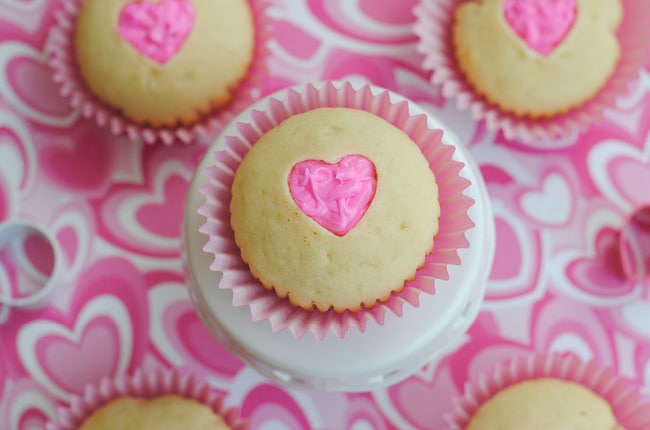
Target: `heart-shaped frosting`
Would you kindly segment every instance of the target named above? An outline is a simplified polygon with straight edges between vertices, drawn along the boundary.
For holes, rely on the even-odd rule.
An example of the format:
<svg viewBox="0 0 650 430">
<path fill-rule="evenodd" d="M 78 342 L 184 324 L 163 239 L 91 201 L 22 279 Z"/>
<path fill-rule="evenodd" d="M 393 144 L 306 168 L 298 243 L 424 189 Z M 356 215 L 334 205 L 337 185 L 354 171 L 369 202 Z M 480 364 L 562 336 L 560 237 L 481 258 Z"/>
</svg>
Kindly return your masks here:
<svg viewBox="0 0 650 430">
<path fill-rule="evenodd" d="M 375 195 L 377 179 L 374 164 L 364 156 L 358 155 L 347 155 L 336 163 L 329 163 L 318 160 L 308 160 L 297 163 L 290 172 L 288 182 L 291 195 L 298 206 L 304 213 L 326 229 L 339 236 L 343 236 L 356 226 L 365 214 Z"/>
<path fill-rule="evenodd" d="M 167 63 L 180 49 L 192 30 L 195 16 L 194 6 L 186 0 L 162 0 L 156 3 L 145 1 L 139 1 L 128 3 L 122 8 L 119 16 L 118 27 L 118 34 L 143 55 L 161 64 Z"/>
<path fill-rule="evenodd" d="M 543 56 L 548 56 L 566 37 L 574 23 L 577 9 L 576 0 L 506 0 L 503 5 L 503 9 L 506 20 L 515 33 L 532 49 Z"/>
</svg>

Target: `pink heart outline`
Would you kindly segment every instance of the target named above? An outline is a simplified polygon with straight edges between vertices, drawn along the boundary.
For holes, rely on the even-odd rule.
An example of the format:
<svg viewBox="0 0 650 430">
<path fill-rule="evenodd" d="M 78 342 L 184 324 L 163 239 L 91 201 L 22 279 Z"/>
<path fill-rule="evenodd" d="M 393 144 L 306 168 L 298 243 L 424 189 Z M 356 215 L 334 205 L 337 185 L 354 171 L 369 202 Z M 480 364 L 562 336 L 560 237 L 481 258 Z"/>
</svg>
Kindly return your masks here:
<svg viewBox="0 0 650 430">
<path fill-rule="evenodd" d="M 106 345 L 115 345 L 119 343 L 119 329 L 115 328 L 113 321 L 104 316 L 97 316 L 79 330 L 68 332 L 52 333 L 38 341 L 35 349 L 37 356 L 41 357 L 43 369 L 54 383 L 68 392 L 80 392 L 88 382 L 89 372 L 72 372 L 71 369 L 84 369 L 83 363 L 88 361 L 92 356 L 93 368 L 102 370 L 101 374 L 111 375 L 115 374 L 119 366 L 119 354 L 116 348 L 107 348 Z M 97 351 L 104 351 L 99 355 Z"/>
<path fill-rule="evenodd" d="M 51 78 L 51 72 L 45 63 L 45 53 L 37 50 L 31 44 L 12 39 L 11 43 L 3 43 L 0 47 L 0 70 L 3 76 L 3 85 L 0 85 L 0 97 L 16 110 L 20 117 L 15 121 L 7 122 L 7 110 L 0 117 L 0 123 L 13 128 L 18 132 L 24 119 L 29 119 L 42 125 L 60 128 L 70 127 L 78 118 L 79 112 L 71 108 L 60 93 L 60 89 Z"/>
<path fill-rule="evenodd" d="M 558 171 L 550 171 L 542 177 L 539 185 L 524 190 L 518 195 L 517 202 L 520 211 L 533 221 L 540 223 L 546 226 L 558 226 L 565 225 L 570 222 L 575 210 L 575 198 L 574 193 L 571 188 L 571 182 L 564 174 Z"/>
<path fill-rule="evenodd" d="M 70 119 L 74 113 L 60 94 L 58 84 L 50 78 L 51 72 L 48 66 L 39 58 L 40 52 L 31 57 L 26 49 L 22 56 L 17 55 L 9 59 L 5 65 L 4 75 L 13 92 L 21 101 L 24 108 L 29 109 L 33 116 L 43 118 L 45 124 L 71 122 Z"/>
<path fill-rule="evenodd" d="M 500 197 L 498 191 L 493 191 L 495 199 L 493 207 L 496 236 L 496 251 L 488 282 L 488 287 L 485 299 L 490 302 L 517 300 L 534 300 L 541 292 L 544 287 L 539 281 L 543 277 L 545 260 L 544 255 L 547 246 L 545 237 L 537 230 L 527 225 L 520 216 L 511 212 L 500 198 L 506 199 L 506 196 Z"/>
<path fill-rule="evenodd" d="M 150 338 L 155 350 L 166 363 L 175 368 L 181 368 L 197 373 L 210 373 L 213 379 L 217 379 L 226 383 L 236 376 L 245 365 L 241 360 L 218 343 L 201 321 L 192 303 L 189 299 L 184 279 L 180 277 L 176 280 L 166 279 L 164 283 L 154 283 L 149 291 L 149 295 L 151 318 L 151 327 Z"/>
<path fill-rule="evenodd" d="M 532 313 L 531 326 L 533 348 L 537 351 L 554 351 L 560 349 L 587 358 L 597 359 L 599 363 L 610 365 L 614 362 L 615 337 L 609 328 L 607 320 L 590 306 L 577 303 L 571 298 L 560 296 L 554 297 L 548 296 L 537 303 Z M 566 341 L 572 339 L 570 343 Z"/>
<path fill-rule="evenodd" d="M 551 54 L 566 37 L 574 24 L 577 11 L 576 0 L 506 0 L 503 4 L 503 11 L 506 21 L 518 37 L 522 40 L 533 50 L 545 57 Z"/>
<path fill-rule="evenodd" d="M 190 306 L 185 312 L 179 315 L 176 321 L 177 334 L 180 342 L 186 353 L 205 368 L 217 373 L 227 375 L 234 377 L 245 365 L 239 358 L 222 347 L 214 338 L 199 318 L 194 308 Z"/>
<path fill-rule="evenodd" d="M 82 307 L 72 325 L 48 320 L 37 320 L 24 325 L 16 334 L 16 351 L 21 362 L 31 377 L 38 382 L 59 399 L 67 399 L 71 391 L 81 393 L 85 385 L 92 382 L 102 376 L 113 375 L 127 371 L 134 354 L 134 339 L 136 332 L 133 328 L 129 311 L 124 303 L 116 296 L 106 294 L 96 296 Z M 57 356 L 50 353 L 52 346 L 64 346 L 58 349 L 59 354 L 71 348 L 79 350 L 81 354 L 77 359 L 77 367 L 68 360 L 56 360 Z M 105 342 L 102 348 L 84 349 L 84 344 L 90 339 L 96 345 L 101 341 Z M 113 352 L 107 355 L 106 350 Z"/>
<path fill-rule="evenodd" d="M 47 145 L 39 148 L 39 169 L 52 181 L 69 190 L 74 190 L 87 196 L 99 197 L 105 194 L 116 169 L 120 168 L 115 149 L 115 143 L 110 135 L 106 133 L 94 124 L 82 121 L 67 129 L 65 133 L 58 133 L 51 138 Z"/>
<path fill-rule="evenodd" d="M 632 282 L 624 276 L 619 253 L 620 230 L 624 220 L 619 211 L 612 210 L 605 202 L 597 202 L 579 210 L 576 220 L 577 224 L 583 226 L 583 231 L 578 233 L 581 238 L 576 244 L 553 255 L 548 265 L 550 271 L 553 286 L 567 295 L 587 304 L 598 307 L 609 307 L 623 305 L 636 298 L 642 293 L 643 284 Z"/>
<path fill-rule="evenodd" d="M 649 163 L 645 160 L 638 160 L 621 154 L 621 156 L 612 158 L 607 165 L 607 172 L 611 177 L 611 183 L 621 197 L 628 203 L 634 205 L 650 201 L 650 191 L 645 187 L 638 187 L 639 184 L 646 184 L 650 182 L 650 172 L 648 168 Z"/>
<path fill-rule="evenodd" d="M 308 60 L 315 57 L 319 52 L 322 45 L 323 41 L 300 28 L 299 26 L 291 22 L 287 21 L 278 20 L 274 25 L 275 36 L 281 46 L 292 56 L 302 60 Z"/>
<path fill-rule="evenodd" d="M 258 428 L 271 417 L 277 422 L 285 424 L 286 428 L 305 430 L 314 427 L 298 402 L 294 399 L 290 393 L 277 386 L 266 383 L 263 383 L 252 388 L 246 395 L 241 404 L 241 416 L 249 421 L 252 428 Z"/>
<path fill-rule="evenodd" d="M 135 1 L 124 5 L 119 14 L 118 29 L 118 34 L 141 54 L 160 64 L 165 64 L 180 50 L 193 28 L 195 17 L 195 11 L 193 5 L 185 0 L 162 0 L 156 3 L 144 1 Z"/>
<path fill-rule="evenodd" d="M 623 140 L 608 140 L 593 147 L 588 154 L 587 174 L 591 177 L 599 192 L 618 208 L 626 214 L 638 207 L 650 201 L 650 188 L 638 185 L 650 182 L 650 146 L 640 150 Z"/>
<path fill-rule="evenodd" d="M 105 199 L 97 200 L 94 207 L 98 221 L 98 232 L 105 240 L 132 251 L 152 255 L 177 255 L 181 221 L 183 216 L 183 207 L 192 173 L 185 165 L 177 160 L 166 160 L 147 165 L 145 169 L 152 172 L 152 176 L 147 176 L 143 183 L 133 184 L 115 184 L 110 190 Z"/>
<path fill-rule="evenodd" d="M 142 199 L 141 203 L 137 211 L 133 214 L 138 225 L 145 226 L 150 233 L 159 237 L 168 238 L 173 238 L 180 237 L 181 233 L 181 227 L 177 221 L 183 219 L 183 205 L 177 203 L 185 201 L 187 194 L 188 182 L 187 178 L 179 174 L 174 175 L 169 175 L 156 191 L 155 197 L 153 197 L 149 200 Z M 132 196 L 135 197 L 135 191 Z"/>
<path fill-rule="evenodd" d="M 369 159 L 361 155 L 346 155 L 337 162 L 331 163 L 320 160 L 307 160 L 297 163 L 292 169 L 289 175 L 288 182 L 291 196 L 302 212 L 323 227 L 338 236 L 343 236 L 356 226 L 366 213 L 375 196 L 377 177 L 374 165 Z"/>
</svg>

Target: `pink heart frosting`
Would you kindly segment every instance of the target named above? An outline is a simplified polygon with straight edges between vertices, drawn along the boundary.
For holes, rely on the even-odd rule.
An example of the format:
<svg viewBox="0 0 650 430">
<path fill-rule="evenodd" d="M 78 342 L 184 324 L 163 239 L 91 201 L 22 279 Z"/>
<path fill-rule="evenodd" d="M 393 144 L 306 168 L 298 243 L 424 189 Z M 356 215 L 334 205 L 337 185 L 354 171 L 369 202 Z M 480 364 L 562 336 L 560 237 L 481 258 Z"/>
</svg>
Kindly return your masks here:
<svg viewBox="0 0 650 430">
<path fill-rule="evenodd" d="M 320 225 L 338 236 L 343 236 L 356 226 L 365 214 L 375 195 L 377 179 L 374 164 L 368 159 L 360 155 L 347 155 L 335 164 L 317 160 L 308 160 L 295 164 L 289 175 L 289 188 L 292 197 L 301 210 Z"/>
<path fill-rule="evenodd" d="M 506 0 L 503 5 L 504 14 L 508 23 L 518 36 L 524 40 L 530 48 L 544 56 L 548 56 L 564 39 L 573 25 L 576 15 L 576 0 Z"/>
<path fill-rule="evenodd" d="M 132 45 L 141 54 L 161 64 L 165 63 L 175 55 L 180 49 L 193 28 L 195 13 L 194 7 L 187 0 L 162 0 L 156 3 L 141 1 L 127 3 L 121 10 L 118 25 L 118 32 L 122 38 Z"/>
</svg>

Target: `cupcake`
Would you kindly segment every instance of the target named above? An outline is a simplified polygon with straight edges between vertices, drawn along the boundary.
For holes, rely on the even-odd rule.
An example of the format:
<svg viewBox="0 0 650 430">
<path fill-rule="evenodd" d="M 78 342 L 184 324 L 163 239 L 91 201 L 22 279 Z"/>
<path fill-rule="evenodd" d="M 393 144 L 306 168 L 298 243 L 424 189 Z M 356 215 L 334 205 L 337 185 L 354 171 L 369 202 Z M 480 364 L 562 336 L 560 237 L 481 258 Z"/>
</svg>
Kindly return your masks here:
<svg viewBox="0 0 650 430">
<path fill-rule="evenodd" d="M 264 40 L 267 36 L 264 0 L 159 0 L 154 2 L 135 0 L 66 0 L 65 6 L 57 16 L 58 24 L 52 31 L 48 49 L 56 80 L 62 84 L 62 94 L 70 97 L 73 106 L 82 108 L 83 116 L 94 117 L 98 125 L 108 125 L 115 134 L 126 134 L 131 138 L 141 138 L 150 143 L 160 140 L 168 144 L 176 141 L 191 142 L 197 131 L 206 132 L 227 120 L 254 99 L 265 51 Z"/>
<path fill-rule="evenodd" d="M 203 250 L 215 256 L 210 269 L 224 273 L 218 287 L 233 290 L 233 304 L 249 306 L 254 320 L 268 320 L 274 332 L 289 327 L 297 339 L 309 330 L 320 340 L 330 330 L 341 338 L 353 325 L 363 332 L 367 319 L 382 324 L 387 311 L 401 316 L 403 303 L 417 304 L 420 292 L 435 294 L 435 279 L 448 279 L 447 265 L 460 263 L 457 250 L 468 245 L 463 233 L 474 225 L 467 214 L 474 201 L 462 193 L 471 184 L 459 174 L 464 164 L 454 160 L 454 147 L 442 143 L 442 131 L 428 128 L 426 115 L 409 115 L 409 102 L 393 103 L 387 90 L 375 95 L 368 85 L 356 90 L 351 84 L 326 83 L 287 90 L 269 98 L 263 109 L 252 111 L 251 123 L 240 123 L 237 136 L 225 136 L 225 150 L 214 152 L 214 164 L 205 171 L 210 181 L 200 189 L 205 201 L 198 212 L 207 219 L 201 230 L 210 238 Z"/>
<path fill-rule="evenodd" d="M 167 395 L 148 399 L 124 396 L 110 401 L 94 412 L 82 422 L 79 430 L 164 430 L 187 429 L 222 430 L 229 430 L 222 417 L 218 415 L 207 406 L 195 401 L 174 395 Z"/>
<path fill-rule="evenodd" d="M 207 385 L 197 382 L 193 377 L 183 376 L 174 371 L 159 370 L 150 372 L 137 371 L 132 377 L 124 375 L 112 380 L 108 378 L 103 379 L 97 386 L 88 386 L 82 395 L 71 397 L 69 408 L 59 408 L 57 420 L 46 423 L 46 430 L 131 430 L 195 428 L 215 430 L 243 430 L 248 428 L 248 424 L 239 419 L 239 411 L 235 408 L 226 408 L 223 404 L 223 397 L 211 391 Z"/>
<path fill-rule="evenodd" d="M 489 0 L 482 2 L 467 2 L 459 5 L 455 12 L 452 34 L 455 57 L 460 69 L 475 91 L 504 111 L 533 118 L 554 116 L 584 104 L 598 92 L 612 74 L 620 57 L 620 50 L 615 34 L 622 19 L 622 9 L 619 0 L 568 0 L 548 2 L 547 8 L 538 8 L 539 1 Z"/>
<path fill-rule="evenodd" d="M 644 404 L 638 392 L 633 389 L 630 383 L 607 369 L 600 368 L 593 362 L 584 363 L 574 356 L 554 354 L 549 357 L 535 355 L 527 358 L 520 358 L 496 368 L 494 372 L 473 383 L 468 383 L 463 398 L 458 401 L 455 413 L 449 418 L 450 428 L 457 430 L 477 430 L 498 428 L 504 430 L 526 429 L 531 430 L 560 429 L 589 430 L 634 430 L 647 429 L 650 424 L 650 404 Z"/>
<path fill-rule="evenodd" d="M 600 117 L 604 109 L 615 107 L 615 100 L 627 87 L 647 58 L 650 34 L 644 23 L 650 19 L 650 5 L 628 0 L 485 0 L 423 0 L 416 10 L 418 21 L 415 30 L 420 39 L 418 49 L 425 57 L 423 68 L 433 71 L 431 82 L 441 85 L 444 96 L 455 100 L 461 110 L 470 110 L 475 119 L 486 119 L 489 129 L 502 129 L 508 138 L 517 137 L 526 142 L 555 140 L 585 129 L 589 123 Z"/>
<path fill-rule="evenodd" d="M 292 305 L 311 311 L 315 308 L 324 313 L 332 308 L 338 313 L 373 307 L 377 301 L 387 301 L 391 294 L 402 290 L 405 281 L 412 278 L 434 246 L 440 210 L 435 177 L 419 147 L 401 130 L 380 117 L 363 110 L 338 107 L 326 107 L 291 116 L 260 137 L 238 166 L 231 190 L 231 224 L 243 261 L 248 264 L 252 275 L 281 298 L 287 298 Z"/>
<path fill-rule="evenodd" d="M 533 430 L 569 428 L 575 430 L 616 430 L 623 429 L 617 423 L 611 407 L 602 397 L 580 384 L 555 378 L 540 378 L 517 383 L 500 391 L 478 408 L 467 425 L 466 430 L 477 430 L 493 428 L 504 430 L 515 430 L 523 428 Z"/>
</svg>

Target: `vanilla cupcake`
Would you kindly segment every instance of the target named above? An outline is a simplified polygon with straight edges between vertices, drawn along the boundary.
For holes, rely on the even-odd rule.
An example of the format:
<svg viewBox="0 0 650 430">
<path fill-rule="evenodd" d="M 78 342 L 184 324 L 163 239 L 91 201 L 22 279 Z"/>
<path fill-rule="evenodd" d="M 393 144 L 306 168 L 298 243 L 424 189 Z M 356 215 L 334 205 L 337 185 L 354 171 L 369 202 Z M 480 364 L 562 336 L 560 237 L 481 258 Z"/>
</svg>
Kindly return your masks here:
<svg viewBox="0 0 650 430">
<path fill-rule="evenodd" d="M 647 59 L 650 46 L 650 33 L 646 24 L 650 19 L 650 4 L 631 0 L 422 0 L 415 11 L 417 18 L 415 31 L 419 37 L 418 50 L 424 55 L 423 68 L 432 71 L 431 82 L 441 86 L 442 95 L 455 101 L 460 110 L 469 110 L 475 119 L 484 119 L 491 130 L 502 130 L 508 138 L 518 138 L 526 142 L 547 144 L 580 131 L 599 118 L 606 108 L 615 108 L 615 101 L 627 88 Z"/>
<path fill-rule="evenodd" d="M 137 430 L 194 429 L 217 430 L 245 430 L 249 428 L 248 423 L 240 418 L 240 413 L 238 408 L 224 406 L 224 396 L 216 393 L 207 385 L 198 381 L 193 377 L 173 371 L 160 369 L 152 371 L 136 371 L 132 376 L 122 375 L 113 379 L 104 377 L 97 385 L 89 385 L 81 395 L 76 395 L 71 398 L 69 407 L 59 409 L 56 419 L 46 424 L 45 430 Z"/>
<path fill-rule="evenodd" d="M 377 301 L 387 302 L 392 293 L 401 291 L 406 281 L 412 279 L 434 246 L 440 211 L 436 181 L 425 156 L 408 135 L 385 120 L 364 110 L 339 107 L 320 108 L 291 116 L 262 136 L 245 156 L 234 177 L 230 210 L 235 240 L 253 275 L 267 288 L 305 310 L 327 312 L 331 307 L 338 313 L 374 307 Z"/>
<path fill-rule="evenodd" d="M 83 422 L 78 430 L 167 430 L 190 429 L 213 430 L 230 430 L 230 428 L 221 417 L 205 404 L 176 395 L 165 395 L 148 399 L 127 396 L 119 397 L 110 401 L 92 413 Z"/>
<path fill-rule="evenodd" d="M 127 0 L 66 0 L 66 4 L 58 16 L 58 25 L 53 29 L 48 48 L 51 64 L 55 69 L 55 79 L 62 83 L 62 93 L 70 97 L 73 105 L 81 107 L 84 116 L 93 117 L 99 125 L 108 125 L 114 133 L 153 142 L 159 140 L 168 143 L 175 141 L 190 143 L 197 131 L 207 132 L 229 118 L 254 99 L 266 49 L 265 45 L 268 34 L 264 0 L 159 0 L 155 1 Z"/>
<path fill-rule="evenodd" d="M 520 382 L 501 390 L 479 407 L 464 430 L 484 430 L 497 428 L 501 430 L 517 430 L 522 429 L 533 430 L 560 429 L 565 428 L 575 430 L 624 430 L 618 424 L 610 404 L 593 391 L 580 384 L 555 378 L 540 378 Z"/>
<path fill-rule="evenodd" d="M 622 18 L 622 8 L 619 0 L 565 0 L 548 3 L 544 10 L 534 5 L 538 1 L 488 0 L 481 2 L 465 2 L 456 8 L 453 29 L 453 41 L 455 56 L 460 69 L 475 91 L 504 111 L 531 118 L 548 117 L 563 113 L 587 102 L 601 89 L 613 73 L 620 58 L 620 49 L 616 34 Z"/>
<path fill-rule="evenodd" d="M 467 382 L 463 397 L 455 401 L 456 409 L 447 419 L 452 430 L 486 430 L 490 429 L 515 430 L 523 429 L 532 430 L 561 429 L 584 430 L 640 430 L 650 428 L 650 404 L 643 401 L 637 389 L 628 381 L 614 374 L 611 370 L 602 368 L 593 362 L 584 362 L 572 355 L 553 354 L 547 357 L 535 354 L 526 358 L 518 358 L 498 366 L 491 372 L 474 381 Z"/>
</svg>

